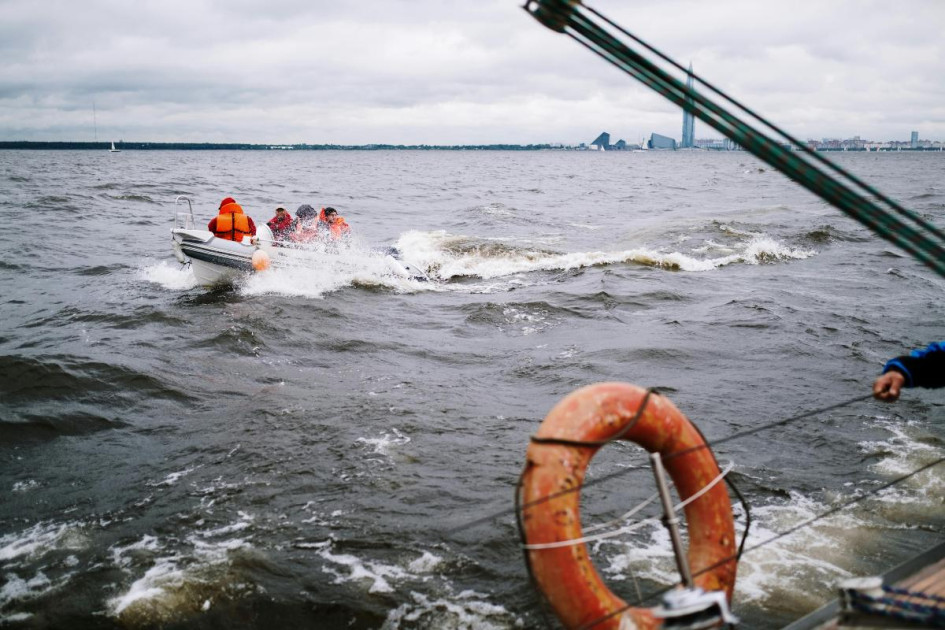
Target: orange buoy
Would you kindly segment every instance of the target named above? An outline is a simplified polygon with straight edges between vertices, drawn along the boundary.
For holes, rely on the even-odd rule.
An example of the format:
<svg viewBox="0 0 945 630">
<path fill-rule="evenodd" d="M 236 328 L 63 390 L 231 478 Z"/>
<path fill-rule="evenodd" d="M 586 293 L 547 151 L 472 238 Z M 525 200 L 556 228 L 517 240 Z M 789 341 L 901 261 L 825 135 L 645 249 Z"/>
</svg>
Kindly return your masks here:
<svg viewBox="0 0 945 630">
<path fill-rule="evenodd" d="M 252 254 L 252 262 L 253 268 L 257 271 L 262 271 L 267 270 L 270 266 L 270 256 L 263 250 L 259 249 Z"/>
<path fill-rule="evenodd" d="M 716 459 L 698 431 L 668 399 L 626 383 L 601 383 L 575 390 L 550 410 L 528 448 L 520 485 L 523 533 L 526 545 L 540 545 L 582 538 L 578 495 L 590 460 L 604 442 L 617 437 L 637 443 L 650 452 L 659 452 L 682 500 L 689 498 L 713 482 L 721 474 Z M 525 549 L 534 579 L 565 628 L 592 627 L 596 629 L 657 628 L 660 624 L 649 609 L 629 607 L 605 585 L 591 562 L 584 542 L 560 547 Z M 708 591 L 723 590 L 730 601 L 736 577 L 734 518 L 725 484 L 717 483 L 684 508 L 689 534 L 688 558 L 696 586 Z M 583 442 L 591 444 L 577 445 L 566 442 Z"/>
</svg>

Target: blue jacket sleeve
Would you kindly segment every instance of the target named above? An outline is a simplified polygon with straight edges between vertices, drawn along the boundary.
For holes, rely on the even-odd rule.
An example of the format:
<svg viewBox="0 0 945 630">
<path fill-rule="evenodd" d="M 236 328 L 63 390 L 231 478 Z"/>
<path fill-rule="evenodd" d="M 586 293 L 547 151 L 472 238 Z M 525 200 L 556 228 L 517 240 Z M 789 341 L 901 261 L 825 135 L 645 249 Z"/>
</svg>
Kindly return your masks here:
<svg viewBox="0 0 945 630">
<path fill-rule="evenodd" d="M 905 387 L 921 387 L 932 388 L 945 387 L 945 341 L 933 343 L 923 349 L 914 350 L 910 355 L 897 357 L 886 363 L 883 373 L 893 370 L 900 372 L 905 376 Z"/>
</svg>

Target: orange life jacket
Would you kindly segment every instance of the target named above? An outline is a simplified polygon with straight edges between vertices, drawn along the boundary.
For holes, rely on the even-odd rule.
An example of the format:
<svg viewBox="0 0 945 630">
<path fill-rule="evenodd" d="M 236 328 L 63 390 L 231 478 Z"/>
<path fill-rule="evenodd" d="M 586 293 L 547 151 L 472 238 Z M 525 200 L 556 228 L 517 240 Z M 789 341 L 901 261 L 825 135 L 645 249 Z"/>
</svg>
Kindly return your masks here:
<svg viewBox="0 0 945 630">
<path fill-rule="evenodd" d="M 334 220 L 329 224 L 331 237 L 333 240 L 337 240 L 349 234 L 350 232 L 350 227 L 341 216 L 336 216 Z"/>
<path fill-rule="evenodd" d="M 251 236 L 251 230 L 248 218 L 243 212 L 242 207 L 235 203 L 229 203 L 221 208 L 218 217 L 217 215 L 214 234 L 219 238 L 241 242 L 244 236 Z"/>
</svg>

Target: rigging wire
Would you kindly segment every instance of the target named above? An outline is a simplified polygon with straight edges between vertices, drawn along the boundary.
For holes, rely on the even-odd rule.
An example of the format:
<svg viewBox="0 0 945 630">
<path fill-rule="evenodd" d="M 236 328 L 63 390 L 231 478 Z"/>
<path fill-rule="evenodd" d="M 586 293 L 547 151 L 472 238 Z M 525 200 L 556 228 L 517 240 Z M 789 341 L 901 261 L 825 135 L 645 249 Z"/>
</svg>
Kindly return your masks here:
<svg viewBox="0 0 945 630">
<path fill-rule="evenodd" d="M 871 398 L 873 394 L 868 394 L 809 411 L 740 432 L 712 441 L 704 439 L 707 445 L 718 445 L 732 441 L 770 429 L 856 403 Z M 617 471 L 586 482 L 578 486 L 559 491 L 529 502 L 521 506 L 522 510 L 546 502 L 563 495 L 601 484 L 629 473 L 647 471 L 649 468 L 637 467 Z M 502 510 L 464 523 L 447 531 L 448 534 L 453 534 L 491 522 L 499 518 L 515 513 L 516 508 L 507 508 Z M 662 459 L 666 460 L 683 455 L 691 451 L 688 449 L 669 454 Z M 693 449 L 700 449 L 706 447 L 700 446 Z"/>
</svg>

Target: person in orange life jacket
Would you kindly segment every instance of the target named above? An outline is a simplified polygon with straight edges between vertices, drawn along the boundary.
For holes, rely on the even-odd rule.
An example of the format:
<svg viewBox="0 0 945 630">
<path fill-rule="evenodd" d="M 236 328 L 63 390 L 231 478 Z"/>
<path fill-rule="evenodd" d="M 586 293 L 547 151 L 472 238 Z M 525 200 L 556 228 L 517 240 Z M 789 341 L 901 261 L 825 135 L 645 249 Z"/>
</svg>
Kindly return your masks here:
<svg viewBox="0 0 945 630">
<path fill-rule="evenodd" d="M 319 236 L 324 235 L 332 240 L 338 240 L 350 236 L 350 226 L 345 221 L 343 217 L 338 216 L 337 210 L 331 207 L 322 208 L 319 219 Z"/>
<path fill-rule="evenodd" d="M 273 236 L 276 240 L 284 240 L 289 237 L 293 221 L 292 217 L 282 206 L 275 209 L 275 216 L 267 222 L 268 227 L 272 230 Z"/>
<path fill-rule="evenodd" d="M 316 239 L 317 235 L 317 217 L 316 212 L 312 206 L 307 204 L 301 204 L 297 210 L 296 214 L 296 218 L 292 225 L 290 236 L 291 240 L 298 243 L 308 243 Z"/>
<path fill-rule="evenodd" d="M 219 238 L 241 242 L 244 236 L 255 236 L 256 228 L 252 219 L 244 213 L 242 207 L 238 205 L 232 197 L 226 197 L 220 203 L 218 216 L 212 219 L 208 224 L 208 230 L 212 232 Z"/>
</svg>

